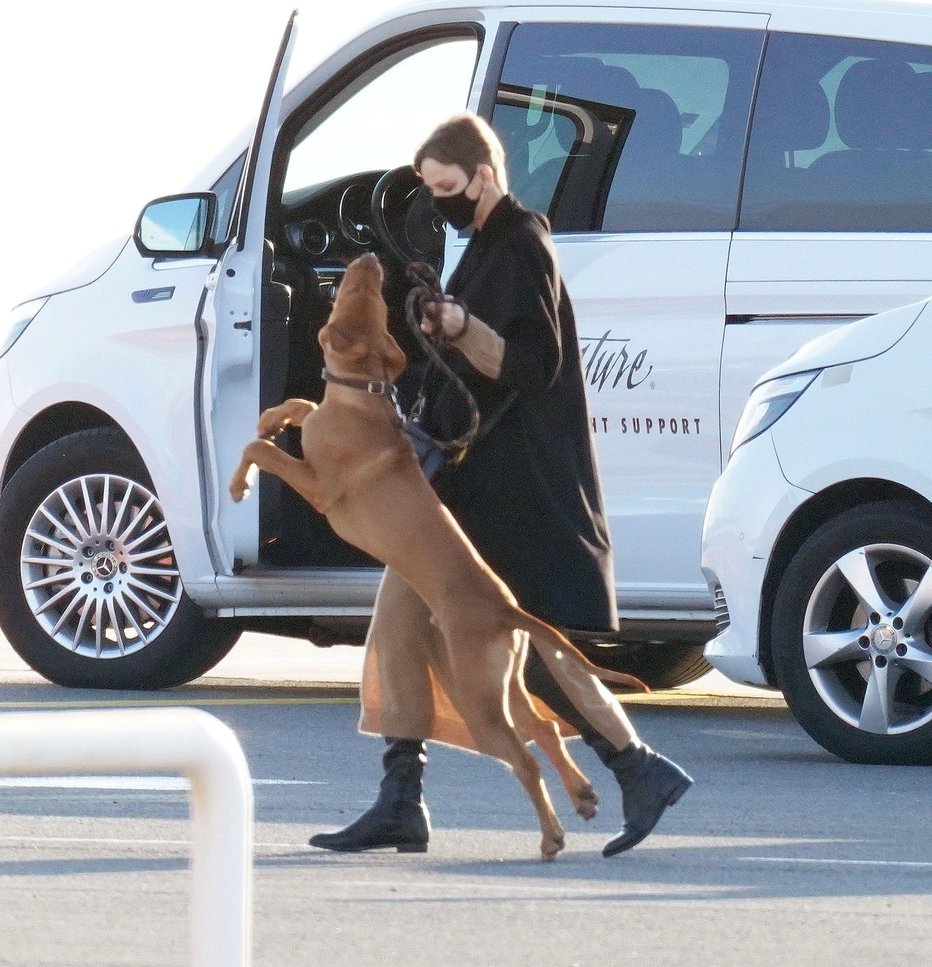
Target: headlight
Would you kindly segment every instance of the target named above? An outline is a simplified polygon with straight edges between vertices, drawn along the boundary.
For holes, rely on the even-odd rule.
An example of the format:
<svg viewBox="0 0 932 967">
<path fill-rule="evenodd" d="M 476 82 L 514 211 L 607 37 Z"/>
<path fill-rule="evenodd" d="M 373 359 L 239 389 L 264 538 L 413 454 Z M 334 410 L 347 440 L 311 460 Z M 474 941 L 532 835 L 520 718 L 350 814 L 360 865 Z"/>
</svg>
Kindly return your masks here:
<svg viewBox="0 0 932 967">
<path fill-rule="evenodd" d="M 18 305 L 11 310 L 7 331 L 0 347 L 0 357 L 4 356 L 11 348 L 49 299 L 45 297 Z"/>
<path fill-rule="evenodd" d="M 735 432 L 731 448 L 731 455 L 742 445 L 768 429 L 791 407 L 814 380 L 821 370 L 814 370 L 777 378 L 758 385 L 752 392 L 745 406 Z"/>
</svg>

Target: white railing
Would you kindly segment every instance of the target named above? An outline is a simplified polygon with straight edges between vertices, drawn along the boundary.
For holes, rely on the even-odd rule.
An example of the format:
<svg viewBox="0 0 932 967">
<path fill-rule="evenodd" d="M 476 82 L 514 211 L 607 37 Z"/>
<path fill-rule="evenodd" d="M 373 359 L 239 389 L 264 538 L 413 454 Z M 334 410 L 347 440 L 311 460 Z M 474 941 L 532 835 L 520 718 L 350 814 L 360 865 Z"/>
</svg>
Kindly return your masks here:
<svg viewBox="0 0 932 967">
<path fill-rule="evenodd" d="M 0 776 L 35 776 L 141 774 L 155 772 L 181 773 L 189 779 L 193 833 L 191 915 L 191 946 L 193 967 L 247 967 L 251 962 L 253 835 L 253 797 L 251 779 L 242 749 L 232 730 L 205 711 L 187 708 L 157 708 L 3 713 L 0 717 Z"/>
</svg>

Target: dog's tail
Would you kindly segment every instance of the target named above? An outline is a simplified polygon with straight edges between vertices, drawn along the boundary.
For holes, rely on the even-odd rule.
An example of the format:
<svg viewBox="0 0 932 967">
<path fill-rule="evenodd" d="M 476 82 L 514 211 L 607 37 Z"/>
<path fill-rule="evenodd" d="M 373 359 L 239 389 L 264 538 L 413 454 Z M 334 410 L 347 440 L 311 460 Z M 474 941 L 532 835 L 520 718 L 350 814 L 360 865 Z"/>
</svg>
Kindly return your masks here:
<svg viewBox="0 0 932 967">
<path fill-rule="evenodd" d="M 534 644 L 552 672 L 557 662 L 547 661 L 548 656 L 559 659 L 563 655 L 587 673 L 599 679 L 617 684 L 624 685 L 636 691 L 649 693 L 650 689 L 644 682 L 632 675 L 603 668 L 591 661 L 557 629 L 519 608 L 517 610 L 520 620 L 516 626 L 529 633 Z"/>
<path fill-rule="evenodd" d="M 649 691 L 646 685 L 634 676 L 601 668 L 590 661 L 556 629 L 522 611 L 516 625 L 529 633 L 540 656 L 569 700 L 590 726 L 618 749 L 624 748 L 632 741 L 633 731 L 621 705 L 613 700 L 611 694 L 602 682 L 601 678 L 644 691 Z"/>
</svg>

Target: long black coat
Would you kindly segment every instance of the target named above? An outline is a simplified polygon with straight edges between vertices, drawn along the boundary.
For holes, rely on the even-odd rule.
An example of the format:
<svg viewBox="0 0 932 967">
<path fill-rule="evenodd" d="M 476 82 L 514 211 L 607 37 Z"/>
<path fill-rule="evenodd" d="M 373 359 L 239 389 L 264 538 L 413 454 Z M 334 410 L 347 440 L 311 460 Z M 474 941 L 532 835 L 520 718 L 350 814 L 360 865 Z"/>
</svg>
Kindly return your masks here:
<svg viewBox="0 0 932 967">
<path fill-rule="evenodd" d="M 523 608 L 557 626 L 594 630 L 617 629 L 618 623 L 611 547 L 593 449 L 573 310 L 562 280 L 546 218 L 524 208 L 509 194 L 496 205 L 480 230 L 475 231 L 447 286 L 447 292 L 463 300 L 472 313 L 505 339 L 505 352 L 499 380 L 491 380 L 476 371 L 454 347 L 446 349 L 447 360 L 473 393 L 484 419 L 497 412 L 513 390 L 518 395 L 488 435 L 476 443 L 461 464 L 440 474 L 437 492 L 484 558 L 507 583 Z M 468 411 L 457 389 L 434 369 L 426 380 L 426 422 L 436 435 L 451 440 L 468 427 Z"/>
</svg>

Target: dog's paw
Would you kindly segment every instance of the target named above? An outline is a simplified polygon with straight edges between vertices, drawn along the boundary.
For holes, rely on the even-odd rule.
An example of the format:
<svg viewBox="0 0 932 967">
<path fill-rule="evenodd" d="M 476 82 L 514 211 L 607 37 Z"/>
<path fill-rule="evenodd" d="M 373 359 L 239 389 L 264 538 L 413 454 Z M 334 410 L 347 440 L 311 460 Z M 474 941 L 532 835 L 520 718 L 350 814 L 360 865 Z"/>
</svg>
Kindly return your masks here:
<svg viewBox="0 0 932 967">
<path fill-rule="evenodd" d="M 238 503 L 249 496 L 258 470 L 255 464 L 251 464 L 244 472 L 242 467 L 238 469 L 229 485 L 229 492 L 233 501 Z"/>
<path fill-rule="evenodd" d="M 587 821 L 595 817 L 598 811 L 598 798 L 591 784 L 587 783 L 576 790 L 573 795 L 573 803 L 577 814 Z"/>
<path fill-rule="evenodd" d="M 257 437 L 265 440 L 274 441 L 286 428 L 288 421 L 283 423 L 280 419 L 265 419 L 264 413 L 257 425 Z"/>
<path fill-rule="evenodd" d="M 249 496 L 250 492 L 249 487 L 245 485 L 245 481 L 237 481 L 232 482 L 229 487 L 229 492 L 233 501 L 238 503 Z"/>
<path fill-rule="evenodd" d="M 559 832 L 545 833 L 541 842 L 541 859 L 546 862 L 553 861 L 559 852 L 563 850 L 565 846 L 565 836 L 562 828 Z"/>
</svg>

